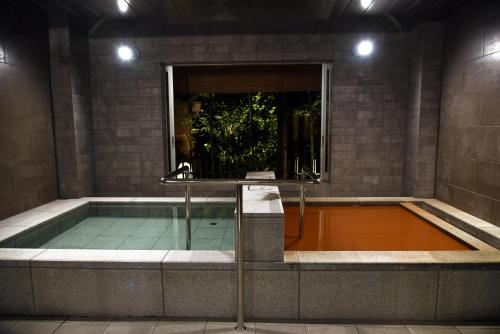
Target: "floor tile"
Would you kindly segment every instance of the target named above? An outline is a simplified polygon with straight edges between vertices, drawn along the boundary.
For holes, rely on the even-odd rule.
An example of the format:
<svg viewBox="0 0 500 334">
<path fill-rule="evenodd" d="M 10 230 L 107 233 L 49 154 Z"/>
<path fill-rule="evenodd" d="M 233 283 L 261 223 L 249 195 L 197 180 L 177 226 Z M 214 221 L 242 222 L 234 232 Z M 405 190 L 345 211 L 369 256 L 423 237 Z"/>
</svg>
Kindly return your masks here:
<svg viewBox="0 0 500 334">
<path fill-rule="evenodd" d="M 192 241 L 191 245 L 192 250 L 219 250 L 221 246 L 222 242 L 222 239 L 199 239 L 193 238 Z"/>
<path fill-rule="evenodd" d="M 160 238 L 155 244 L 152 249 L 155 250 L 182 250 L 186 249 L 186 243 L 185 238 L 181 239 L 173 238 Z"/>
<path fill-rule="evenodd" d="M 148 237 L 132 237 L 125 239 L 125 240 L 118 248 L 118 249 L 139 250 L 148 250 L 152 249 L 154 245 L 158 242 L 159 238 L 158 237 L 154 238 Z"/>
<path fill-rule="evenodd" d="M 174 238 L 185 239 L 186 234 L 186 230 L 185 229 L 181 230 L 176 230 L 172 228 L 168 228 L 161 236 L 161 238 Z"/>
<path fill-rule="evenodd" d="M 84 221 L 73 227 L 69 230 L 67 230 L 71 233 L 76 234 L 84 234 L 97 235 L 101 233 L 111 226 L 114 222 L 108 222 L 104 223 L 91 221 L 87 222 Z"/>
<path fill-rule="evenodd" d="M 101 233 L 102 236 L 122 236 L 120 237 L 128 236 L 132 235 L 140 226 L 139 224 L 122 224 L 121 222 L 117 222 L 111 226 Z"/>
<path fill-rule="evenodd" d="M 460 334 L 456 328 L 452 326 L 407 326 L 407 327 L 411 334 Z"/>
<path fill-rule="evenodd" d="M 76 235 L 66 234 L 63 236 L 61 236 L 47 243 L 47 248 L 56 249 L 80 249 L 90 242 L 94 237 L 89 235 Z"/>
<path fill-rule="evenodd" d="M 205 322 L 175 322 L 159 321 L 153 334 L 203 334 L 205 326 Z"/>
<path fill-rule="evenodd" d="M 235 250 L 235 243 L 234 239 L 223 239 L 220 249 L 221 250 Z"/>
<path fill-rule="evenodd" d="M 114 321 L 109 324 L 104 333 L 105 334 L 152 334 L 156 326 L 156 321 L 142 321 L 136 320 L 138 321 Z"/>
<path fill-rule="evenodd" d="M 102 334 L 106 329 L 110 323 L 110 321 L 102 321 L 84 320 L 82 321 L 67 321 L 58 328 L 54 334 Z"/>
<path fill-rule="evenodd" d="M 166 230 L 168 226 L 150 226 L 146 224 L 148 223 L 145 223 L 139 227 L 132 235 L 134 237 L 155 237 L 159 238 Z"/>
<path fill-rule="evenodd" d="M 199 228 L 227 228 L 227 222 L 215 218 L 213 219 L 204 219 L 199 222 L 198 227 Z"/>
<path fill-rule="evenodd" d="M 309 325 L 310 324 L 306 325 L 307 334 L 358 334 L 358 332 L 355 326 L 353 325 L 319 325 L 313 324 Z"/>
<path fill-rule="evenodd" d="M 116 249 L 127 239 L 124 237 L 102 236 L 97 236 L 89 242 L 84 248 L 87 249 L 109 249 L 111 250 Z"/>
<path fill-rule="evenodd" d="M 54 320 L 20 320 L 6 332 L 2 332 L 2 334 L 51 334 L 61 325 L 62 321 Z"/>
<path fill-rule="evenodd" d="M 204 228 L 198 227 L 193 234 L 193 238 L 218 238 L 222 239 L 225 233 L 225 228 Z"/>
<path fill-rule="evenodd" d="M 500 334 L 500 326 L 491 327 L 479 326 L 457 326 L 458 329 L 461 334 Z"/>
<path fill-rule="evenodd" d="M 205 329 L 205 334 L 224 334 L 241 333 L 243 332 L 238 332 L 235 330 L 236 324 L 235 322 L 207 322 Z M 242 333 L 255 333 L 255 324 L 253 323 L 245 323 L 246 331 Z"/>
<path fill-rule="evenodd" d="M 357 327 L 359 334 L 408 334 L 410 333 L 408 329 L 406 327 L 402 326 L 375 326 L 359 325 L 355 327 Z"/>
<path fill-rule="evenodd" d="M 89 217 L 89 221 L 95 224 L 97 223 L 110 225 L 116 222 L 120 219 L 122 219 L 119 217 Z"/>
<path fill-rule="evenodd" d="M 274 324 L 260 323 L 256 323 L 256 333 L 259 334 L 306 334 L 306 328 L 304 324 Z"/>
<path fill-rule="evenodd" d="M 127 225 L 140 225 L 146 221 L 147 217 L 123 217 L 118 220 L 118 221 L 120 224 Z"/>
<path fill-rule="evenodd" d="M 149 226 L 160 226 L 169 227 L 173 225 L 173 222 L 171 218 L 147 218 L 144 224 L 146 224 Z"/>
</svg>

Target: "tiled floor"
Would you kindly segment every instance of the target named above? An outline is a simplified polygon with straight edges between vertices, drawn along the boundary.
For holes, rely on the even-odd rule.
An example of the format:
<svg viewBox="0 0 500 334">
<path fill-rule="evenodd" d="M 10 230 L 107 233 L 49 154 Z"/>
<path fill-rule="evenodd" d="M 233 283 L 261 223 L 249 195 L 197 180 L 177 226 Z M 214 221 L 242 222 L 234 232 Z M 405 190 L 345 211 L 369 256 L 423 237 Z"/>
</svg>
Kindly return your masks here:
<svg viewBox="0 0 500 334">
<path fill-rule="evenodd" d="M 140 217 L 89 217 L 41 246 L 39 248 L 60 248 L 67 249 L 71 248 L 84 249 L 121 249 L 138 250 L 145 249 L 166 250 L 185 249 L 186 224 L 184 219 Z M 191 220 L 192 226 L 192 249 L 199 250 L 234 250 L 234 218 L 194 218 Z"/>
<path fill-rule="evenodd" d="M 0 319 L 0 334 L 7 334 L 175 334 L 214 334 L 235 333 L 235 324 L 231 322 L 178 322 L 149 319 L 133 320 L 118 320 L 114 321 L 106 320 L 94 320 L 78 318 L 72 318 L 67 320 L 47 319 Z M 500 325 L 496 326 L 446 326 L 360 325 L 347 324 L 343 325 L 329 325 L 294 323 L 250 323 L 246 324 L 247 328 L 246 333 L 263 334 L 500 334 Z"/>
</svg>

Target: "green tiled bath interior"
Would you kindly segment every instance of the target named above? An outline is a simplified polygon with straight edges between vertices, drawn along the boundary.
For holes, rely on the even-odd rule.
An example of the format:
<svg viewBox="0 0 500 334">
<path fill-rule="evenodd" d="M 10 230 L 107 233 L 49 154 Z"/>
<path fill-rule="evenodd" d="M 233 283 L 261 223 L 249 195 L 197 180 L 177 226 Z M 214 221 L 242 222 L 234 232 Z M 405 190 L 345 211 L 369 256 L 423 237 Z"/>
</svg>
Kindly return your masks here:
<svg viewBox="0 0 500 334">
<path fill-rule="evenodd" d="M 164 205 L 138 205 L 128 206 L 106 203 L 106 205 L 98 204 L 87 205 L 20 234 L 2 243 L 0 247 L 66 249 L 94 249 L 165 250 L 186 249 L 186 226 L 184 206 Z M 234 226 L 234 205 L 202 205 L 192 205 L 191 215 L 192 235 L 192 249 L 201 250 L 234 250 L 235 231 Z"/>
</svg>

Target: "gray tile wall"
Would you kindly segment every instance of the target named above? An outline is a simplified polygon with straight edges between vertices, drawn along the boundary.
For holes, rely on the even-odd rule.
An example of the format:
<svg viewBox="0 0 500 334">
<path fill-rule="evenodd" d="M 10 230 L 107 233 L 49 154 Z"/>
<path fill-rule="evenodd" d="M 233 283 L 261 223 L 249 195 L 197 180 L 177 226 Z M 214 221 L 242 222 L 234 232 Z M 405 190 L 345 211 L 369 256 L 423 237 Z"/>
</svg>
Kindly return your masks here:
<svg viewBox="0 0 500 334">
<path fill-rule="evenodd" d="M 0 51 L 5 51 L 6 63 L 0 63 L 0 220 L 57 198 L 57 185 L 53 145 L 52 124 L 50 105 L 49 64 L 47 25 L 35 21 L 5 4 L 0 12 L 0 46 Z"/>
<path fill-rule="evenodd" d="M 500 91 L 500 10 L 498 5 L 473 2 L 454 15 L 446 24 L 445 49 L 445 57 L 441 105 L 439 146 L 436 193 L 437 198 L 481 218 L 500 226 Z"/>
<path fill-rule="evenodd" d="M 94 169 L 92 127 L 92 118 L 90 100 L 90 92 L 88 42 L 86 36 L 66 27 L 50 28 L 51 80 L 57 157 L 60 198 L 74 198 L 93 195 L 94 183 Z"/>
<path fill-rule="evenodd" d="M 438 129 L 442 63 L 442 43 L 443 27 L 441 23 L 423 23 L 410 33 L 409 52 L 408 97 L 408 108 L 406 122 L 406 143 L 404 177 L 404 195 L 419 197 L 434 197 L 437 146 L 438 142 Z"/>
<path fill-rule="evenodd" d="M 355 34 L 290 34 L 286 35 L 261 35 L 195 36 L 125 39 L 94 39 L 90 42 L 93 121 L 96 165 L 96 195 L 152 196 L 165 194 L 166 190 L 158 184 L 158 178 L 164 171 L 162 128 L 162 64 L 293 62 L 333 62 L 330 146 L 331 175 L 332 183 L 313 190 L 317 194 L 348 195 L 402 195 L 405 129 L 407 65 L 407 34 L 376 34 L 372 36 L 376 44 L 376 51 L 372 57 L 365 59 L 356 58 L 352 53 L 353 46 L 363 36 Z M 141 49 L 142 59 L 134 64 L 122 64 L 115 56 L 115 47 L 123 43 L 131 43 Z"/>
</svg>

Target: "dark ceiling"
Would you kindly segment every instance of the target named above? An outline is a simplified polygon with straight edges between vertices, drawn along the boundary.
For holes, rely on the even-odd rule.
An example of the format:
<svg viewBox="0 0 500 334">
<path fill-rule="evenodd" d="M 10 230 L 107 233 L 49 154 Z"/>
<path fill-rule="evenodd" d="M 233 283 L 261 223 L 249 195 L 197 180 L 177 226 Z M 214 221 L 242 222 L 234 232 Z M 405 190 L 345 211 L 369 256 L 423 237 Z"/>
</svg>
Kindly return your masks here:
<svg viewBox="0 0 500 334">
<path fill-rule="evenodd" d="M 4 0 L 8 4 L 21 10 L 29 12 L 32 16 L 42 20 L 50 17 L 51 24 L 57 25 L 61 16 L 67 16 L 71 23 L 95 36 L 107 36 L 173 34 L 281 33 L 294 32 L 367 31 L 406 31 L 423 21 L 442 21 L 447 15 L 466 2 L 461 0 L 372 0 L 367 8 L 363 8 L 360 0 L 179 0 L 123 0 L 130 6 L 125 14 L 118 11 L 117 0 Z"/>
</svg>

